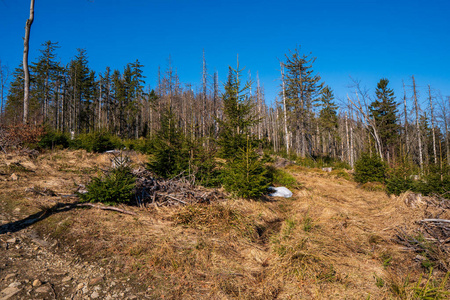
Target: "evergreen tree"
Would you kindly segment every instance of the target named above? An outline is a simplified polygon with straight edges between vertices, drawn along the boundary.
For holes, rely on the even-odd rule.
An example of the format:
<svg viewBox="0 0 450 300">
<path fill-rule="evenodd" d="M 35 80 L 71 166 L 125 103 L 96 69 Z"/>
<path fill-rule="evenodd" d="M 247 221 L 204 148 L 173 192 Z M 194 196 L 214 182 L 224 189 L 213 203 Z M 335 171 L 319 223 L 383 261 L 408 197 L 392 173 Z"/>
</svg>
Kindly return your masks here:
<svg viewBox="0 0 450 300">
<path fill-rule="evenodd" d="M 387 157 L 388 153 L 393 154 L 394 148 L 398 135 L 399 127 L 397 123 L 397 104 L 395 101 L 394 91 L 388 87 L 389 80 L 384 78 L 379 81 L 376 90 L 376 99 L 371 104 L 369 108 L 371 117 L 373 118 L 380 138 L 383 149 L 383 155 Z"/>
<path fill-rule="evenodd" d="M 70 100 L 70 130 L 74 130 L 80 132 L 84 129 L 89 129 L 89 114 L 94 113 L 91 110 L 90 104 L 94 97 L 92 93 L 93 89 L 92 88 L 95 82 L 95 73 L 91 72 L 88 66 L 87 54 L 85 49 L 77 49 L 78 53 L 75 57 L 75 59 L 71 61 L 68 68 L 69 77 L 68 84 L 69 82 Z"/>
<path fill-rule="evenodd" d="M 41 110 L 44 122 L 49 120 L 51 112 L 51 106 L 56 104 L 57 84 L 61 67 L 57 61 L 55 51 L 58 47 L 58 43 L 54 43 L 50 41 L 46 41 L 43 45 L 44 49 L 40 50 L 41 54 L 37 63 L 33 63 L 31 67 L 33 75 L 32 76 L 32 80 L 34 87 L 34 95 L 40 100 Z"/>
<path fill-rule="evenodd" d="M 225 86 L 225 91 L 222 96 L 223 104 L 223 120 L 217 120 L 219 124 L 220 130 L 218 143 L 221 147 L 220 154 L 223 158 L 233 158 L 240 149 L 246 149 L 247 138 L 251 133 L 250 128 L 261 120 L 255 115 L 253 107 L 254 106 L 248 94 L 252 82 L 247 81 L 241 88 L 241 75 L 242 69 L 239 69 L 239 64 L 237 69 L 229 68 L 228 80 Z"/>
<path fill-rule="evenodd" d="M 157 133 L 157 137 L 155 147 L 155 153 L 154 157 L 149 164 L 150 169 L 163 178 L 169 178 L 178 175 L 189 168 L 189 152 L 186 148 L 185 138 L 183 135 L 181 130 L 176 126 L 177 122 L 176 117 L 170 106 L 167 106 L 162 113 L 161 118 L 161 128 Z"/>
<path fill-rule="evenodd" d="M 269 180 L 267 174 L 267 170 L 252 146 L 249 140 L 247 140 L 247 144 L 245 148 L 241 148 L 236 154 L 236 157 L 228 162 L 223 172 L 223 184 L 226 190 L 239 197 L 248 198 L 257 198 L 267 191 Z"/>
<path fill-rule="evenodd" d="M 319 113 L 319 123 L 323 131 L 324 139 L 328 139 L 329 149 L 337 136 L 338 119 L 337 115 L 337 111 L 338 107 L 334 102 L 334 96 L 332 90 L 327 86 L 323 88 L 321 93 L 320 102 L 321 109 Z"/>
<path fill-rule="evenodd" d="M 305 158 L 307 150 L 312 155 L 312 141 L 310 137 L 313 131 L 312 125 L 313 115 L 313 106 L 319 95 L 323 87 L 323 83 L 320 83 L 321 77 L 313 71 L 312 66 L 316 58 L 308 55 L 301 55 L 298 48 L 290 52 L 290 56 L 286 55 L 286 62 L 283 64 L 286 69 L 285 80 L 285 87 L 286 109 L 291 126 L 290 130 L 294 135 L 293 145 L 296 150 L 297 154 L 301 154 Z"/>
<path fill-rule="evenodd" d="M 22 120 L 22 114 L 17 112 L 21 112 L 23 107 L 23 98 L 24 78 L 22 64 L 15 69 L 13 73 L 13 79 L 10 86 L 6 101 L 5 112 L 6 119 L 8 123 L 16 124 Z"/>
<path fill-rule="evenodd" d="M 235 69 L 229 67 L 229 72 L 227 84 L 225 86 L 225 91 L 222 96 L 224 108 L 223 113 L 223 120 L 219 121 L 221 131 L 219 134 L 220 155 L 228 160 L 222 175 L 224 187 L 229 191 L 240 197 L 251 198 L 258 197 L 267 190 L 268 182 L 265 168 L 253 146 L 257 140 L 251 135 L 251 127 L 260 121 L 259 116 L 255 115 L 254 105 L 249 96 L 249 90 L 252 83 L 248 81 L 241 88 L 241 74 L 242 70 L 239 66 Z"/>
</svg>

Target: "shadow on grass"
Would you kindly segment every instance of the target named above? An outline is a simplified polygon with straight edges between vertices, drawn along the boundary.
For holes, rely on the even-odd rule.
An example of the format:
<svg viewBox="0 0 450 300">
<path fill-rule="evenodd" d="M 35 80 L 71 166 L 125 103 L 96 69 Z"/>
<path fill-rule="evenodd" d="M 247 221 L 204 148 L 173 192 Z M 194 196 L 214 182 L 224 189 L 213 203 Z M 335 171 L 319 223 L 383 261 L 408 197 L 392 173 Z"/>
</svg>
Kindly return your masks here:
<svg viewBox="0 0 450 300">
<path fill-rule="evenodd" d="M 0 234 L 10 233 L 14 233 L 24 229 L 55 214 L 68 211 L 78 207 L 79 201 L 72 203 L 57 203 L 52 207 L 45 209 L 41 210 L 41 211 L 31 215 L 24 219 L 5 224 L 0 226 Z"/>
</svg>

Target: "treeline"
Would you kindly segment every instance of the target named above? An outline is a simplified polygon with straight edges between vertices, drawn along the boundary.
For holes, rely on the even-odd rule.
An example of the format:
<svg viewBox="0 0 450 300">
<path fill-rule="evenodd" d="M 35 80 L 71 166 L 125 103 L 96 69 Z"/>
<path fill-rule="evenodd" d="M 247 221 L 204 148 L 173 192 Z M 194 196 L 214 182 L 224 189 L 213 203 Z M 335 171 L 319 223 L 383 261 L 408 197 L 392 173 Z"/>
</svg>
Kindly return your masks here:
<svg viewBox="0 0 450 300">
<path fill-rule="evenodd" d="M 248 81 L 246 96 L 249 100 L 252 114 L 256 116 L 258 121 L 251 124 L 249 134 L 261 143 L 265 149 L 303 161 L 316 161 L 326 158 L 346 162 L 351 168 L 365 151 L 378 156 L 392 168 L 408 160 L 415 173 L 428 172 L 430 166 L 446 169 L 450 160 L 448 128 L 450 98 L 444 98 L 428 87 L 421 98 L 413 76 L 408 82 L 408 87 L 399 93 L 393 91 L 387 78 L 381 78 L 373 93 L 369 93 L 356 82 L 346 99 L 341 99 L 338 107 L 331 87 L 327 86 L 313 67 L 316 57 L 302 54 L 299 48 L 287 53 L 281 65 L 279 97 L 268 105 L 265 98 L 264 89 L 257 77 L 256 82 Z M 77 134 L 105 131 L 124 139 L 155 138 L 164 120 L 163 113 L 169 109 L 175 121 L 173 126 L 191 140 L 201 141 L 202 145 L 220 146 L 216 142 L 222 131 L 221 125 L 225 120 L 225 87 L 220 86 L 218 74 L 208 74 L 206 60 L 204 55 L 201 83 L 197 86 L 181 83 L 171 61 L 164 70 L 158 69 L 157 85 L 152 89 L 145 85 L 143 66 L 138 60 L 126 65 L 123 70 L 107 69 L 98 73 L 90 69 L 86 51 L 79 48 L 77 54 L 67 65 L 62 65 L 56 54 L 58 45 L 49 41 L 43 44 L 40 57 L 31 66 L 31 93 L 29 111 L 29 123 L 44 124 L 56 132 L 73 132 Z M 14 71 L 1 116 L 2 125 L 20 123 L 22 119 L 23 97 L 23 72 L 21 66 Z"/>
</svg>

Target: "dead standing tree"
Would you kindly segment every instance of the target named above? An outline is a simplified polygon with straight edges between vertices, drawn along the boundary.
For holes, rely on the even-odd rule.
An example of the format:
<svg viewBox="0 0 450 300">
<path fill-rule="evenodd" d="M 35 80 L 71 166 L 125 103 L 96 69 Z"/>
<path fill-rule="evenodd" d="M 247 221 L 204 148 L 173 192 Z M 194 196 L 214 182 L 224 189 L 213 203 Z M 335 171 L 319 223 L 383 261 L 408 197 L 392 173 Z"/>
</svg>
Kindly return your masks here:
<svg viewBox="0 0 450 300">
<path fill-rule="evenodd" d="M 30 15 L 26 22 L 25 31 L 24 45 L 23 58 L 24 82 L 24 98 L 23 109 L 23 122 L 25 125 L 28 121 L 28 111 L 30 83 L 30 76 L 28 64 L 29 42 L 31 26 L 34 20 L 34 5 L 35 1 L 31 0 L 30 9 Z"/>
<path fill-rule="evenodd" d="M 375 121 L 373 117 L 371 117 L 368 111 L 368 107 L 366 99 L 367 97 L 367 93 L 361 90 L 358 82 L 355 82 L 357 91 L 356 92 L 356 101 L 353 101 L 347 94 L 347 98 L 353 107 L 361 114 L 363 122 L 362 123 L 370 133 L 373 137 L 375 141 L 375 145 L 379 156 L 383 161 L 383 155 L 381 139 L 380 139 Z M 362 103 L 359 96 L 359 95 L 361 93 Z"/>
</svg>

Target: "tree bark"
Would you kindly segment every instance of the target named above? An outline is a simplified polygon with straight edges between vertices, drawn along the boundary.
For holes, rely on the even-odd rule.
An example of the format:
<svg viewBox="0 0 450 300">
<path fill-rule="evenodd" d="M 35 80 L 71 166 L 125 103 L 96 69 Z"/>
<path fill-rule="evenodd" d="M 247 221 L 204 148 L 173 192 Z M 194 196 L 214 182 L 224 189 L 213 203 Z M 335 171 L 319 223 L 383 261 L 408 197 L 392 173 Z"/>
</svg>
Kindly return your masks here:
<svg viewBox="0 0 450 300">
<path fill-rule="evenodd" d="M 26 124 L 28 123 L 29 103 L 30 78 L 28 63 L 29 44 L 30 32 L 31 26 L 34 20 L 34 5 L 35 1 L 31 0 L 30 9 L 30 15 L 26 22 L 25 31 L 24 45 L 23 58 L 24 82 L 24 92 L 23 115 L 23 123 Z"/>
</svg>

